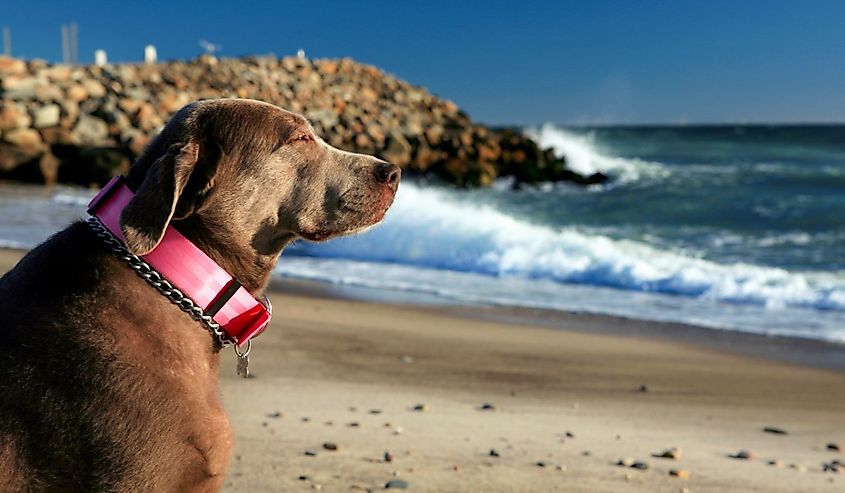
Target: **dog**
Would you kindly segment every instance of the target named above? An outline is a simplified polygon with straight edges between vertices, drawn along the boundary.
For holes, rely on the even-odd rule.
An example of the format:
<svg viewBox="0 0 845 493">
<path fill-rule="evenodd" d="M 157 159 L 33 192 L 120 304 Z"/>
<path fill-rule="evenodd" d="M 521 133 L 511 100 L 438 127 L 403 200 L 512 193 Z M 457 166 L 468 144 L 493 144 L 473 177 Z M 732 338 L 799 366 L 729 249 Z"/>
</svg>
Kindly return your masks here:
<svg viewBox="0 0 845 493">
<path fill-rule="evenodd" d="M 166 248 L 167 231 L 175 230 L 227 273 L 253 298 L 260 296 L 283 249 L 298 238 L 317 242 L 362 231 L 381 221 L 393 201 L 402 174 L 399 167 L 376 158 L 335 149 L 319 138 L 304 117 L 263 102 L 239 98 L 195 102 L 179 110 L 128 171 L 125 182 L 130 198 L 120 214 L 115 238 L 123 237 L 124 257 L 95 225 L 77 221 L 28 253 L 0 282 L 0 483 L 2 491 L 98 491 L 107 492 L 176 491 L 217 491 L 222 487 L 233 446 L 233 434 L 218 395 L 217 375 L 223 339 L 132 269 L 125 258 L 149 258 Z"/>
</svg>

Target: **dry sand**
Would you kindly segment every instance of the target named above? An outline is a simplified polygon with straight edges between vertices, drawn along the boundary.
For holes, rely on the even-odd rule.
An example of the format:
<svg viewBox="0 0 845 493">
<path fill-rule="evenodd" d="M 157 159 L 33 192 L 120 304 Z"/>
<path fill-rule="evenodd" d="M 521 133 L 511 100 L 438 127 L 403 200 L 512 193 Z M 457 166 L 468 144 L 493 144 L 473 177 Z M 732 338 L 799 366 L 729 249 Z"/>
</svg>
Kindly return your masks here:
<svg viewBox="0 0 845 493">
<path fill-rule="evenodd" d="M 612 331 L 589 333 L 567 327 L 566 316 L 552 322 L 556 329 L 493 321 L 496 311 L 484 310 L 484 318 L 473 318 L 471 310 L 398 306 L 317 296 L 285 282 L 271 292 L 276 312 L 272 325 L 254 344 L 251 365 L 255 378 L 238 379 L 231 350 L 224 355 L 220 387 L 238 439 L 226 488 L 228 492 L 329 491 L 380 490 L 391 479 L 406 480 L 411 491 L 475 492 L 498 491 L 757 491 L 762 492 L 845 491 L 845 474 L 822 472 L 822 463 L 845 459 L 845 454 L 826 450 L 828 441 L 845 446 L 845 373 L 741 354 L 699 342 Z M 651 455 L 674 446 L 683 450 L 679 460 L 655 458 Z M 615 465 L 626 456 L 648 464 L 645 471 Z M 20 253 L 0 253 L 0 271 L 6 271 Z M 751 461 L 728 458 L 740 449 L 753 452 Z M 670 476 L 672 469 L 689 471 L 689 480 Z M 763 432 L 768 425 L 784 429 L 786 436 Z M 325 450 L 324 442 L 337 443 L 338 451 Z M 480 410 L 482 403 L 493 403 L 495 410 Z M 767 465 L 772 458 L 781 461 L 782 467 Z M 627 325 L 608 318 L 607 325 Z M 387 450 L 394 460 L 383 460 Z"/>
</svg>

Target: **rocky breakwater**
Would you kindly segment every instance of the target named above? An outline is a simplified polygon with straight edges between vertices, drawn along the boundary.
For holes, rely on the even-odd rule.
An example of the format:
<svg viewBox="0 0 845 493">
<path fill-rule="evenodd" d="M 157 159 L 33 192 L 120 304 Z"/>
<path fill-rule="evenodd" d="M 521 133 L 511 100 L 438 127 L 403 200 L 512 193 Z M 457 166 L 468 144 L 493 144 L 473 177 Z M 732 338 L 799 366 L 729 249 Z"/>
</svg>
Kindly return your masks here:
<svg viewBox="0 0 845 493">
<path fill-rule="evenodd" d="M 28 61 L 0 57 L 0 178 L 52 183 L 100 184 L 113 175 L 123 172 L 173 113 L 192 100 L 225 97 L 256 98 L 306 115 L 323 138 L 338 148 L 378 155 L 406 169 L 406 174 L 432 176 L 462 186 L 485 186 L 501 176 L 512 176 L 516 183 L 570 181 L 581 184 L 598 183 L 607 179 L 602 175 L 582 176 L 568 169 L 565 161 L 516 131 L 492 129 L 474 122 L 454 104 L 373 67 L 345 59 L 310 60 L 299 58 L 251 57 L 240 59 L 216 59 L 207 55 L 188 62 L 94 66 L 52 65 L 39 60 Z"/>
</svg>

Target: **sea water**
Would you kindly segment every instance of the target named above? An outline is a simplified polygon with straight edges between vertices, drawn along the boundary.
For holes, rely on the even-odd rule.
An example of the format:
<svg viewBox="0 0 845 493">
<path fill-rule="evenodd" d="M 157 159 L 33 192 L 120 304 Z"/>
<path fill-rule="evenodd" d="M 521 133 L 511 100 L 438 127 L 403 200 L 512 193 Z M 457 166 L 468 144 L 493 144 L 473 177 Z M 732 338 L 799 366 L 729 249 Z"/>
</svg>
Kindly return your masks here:
<svg viewBox="0 0 845 493">
<path fill-rule="evenodd" d="M 569 128 L 548 125 L 524 129 L 545 147 L 553 147 L 575 170 L 585 173 L 600 171 L 614 177 L 609 184 L 585 188 L 564 184 L 545 184 L 516 188 L 506 179 L 487 189 L 463 190 L 428 182 L 404 181 L 385 222 L 365 234 L 321 244 L 297 243 L 287 250 L 276 271 L 283 276 L 406 293 L 404 300 L 436 298 L 450 303 L 523 306 L 617 315 L 643 319 L 691 323 L 714 328 L 845 342 L 845 126 L 704 126 Z M 73 218 L 80 216 L 90 193 L 62 187 L 52 191 L 4 186 L 0 195 L 0 245 L 30 247 Z"/>
</svg>

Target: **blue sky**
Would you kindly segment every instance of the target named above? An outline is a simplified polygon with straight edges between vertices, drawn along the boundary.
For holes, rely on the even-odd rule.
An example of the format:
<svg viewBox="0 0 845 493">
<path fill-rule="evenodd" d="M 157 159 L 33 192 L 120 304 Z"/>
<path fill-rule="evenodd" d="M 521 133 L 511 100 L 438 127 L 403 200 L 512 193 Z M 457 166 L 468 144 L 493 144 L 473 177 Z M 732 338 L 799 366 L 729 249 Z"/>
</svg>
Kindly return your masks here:
<svg viewBox="0 0 845 493">
<path fill-rule="evenodd" d="M 60 25 L 74 21 L 78 24 L 80 61 L 90 62 L 96 48 L 106 49 L 112 62 L 140 60 L 144 44 L 156 44 L 160 59 L 191 58 L 200 53 L 200 38 L 222 45 L 221 57 L 272 53 L 282 56 L 303 48 L 309 57 L 349 57 L 375 65 L 458 103 L 477 120 L 493 124 L 557 122 L 566 123 L 791 122 L 828 121 L 845 122 L 845 1 L 616 1 L 541 2 L 383 1 L 243 1 L 236 3 L 205 1 L 42 2 L 21 0 L 0 0 L 0 24 L 11 28 L 14 55 L 61 60 Z"/>
</svg>

